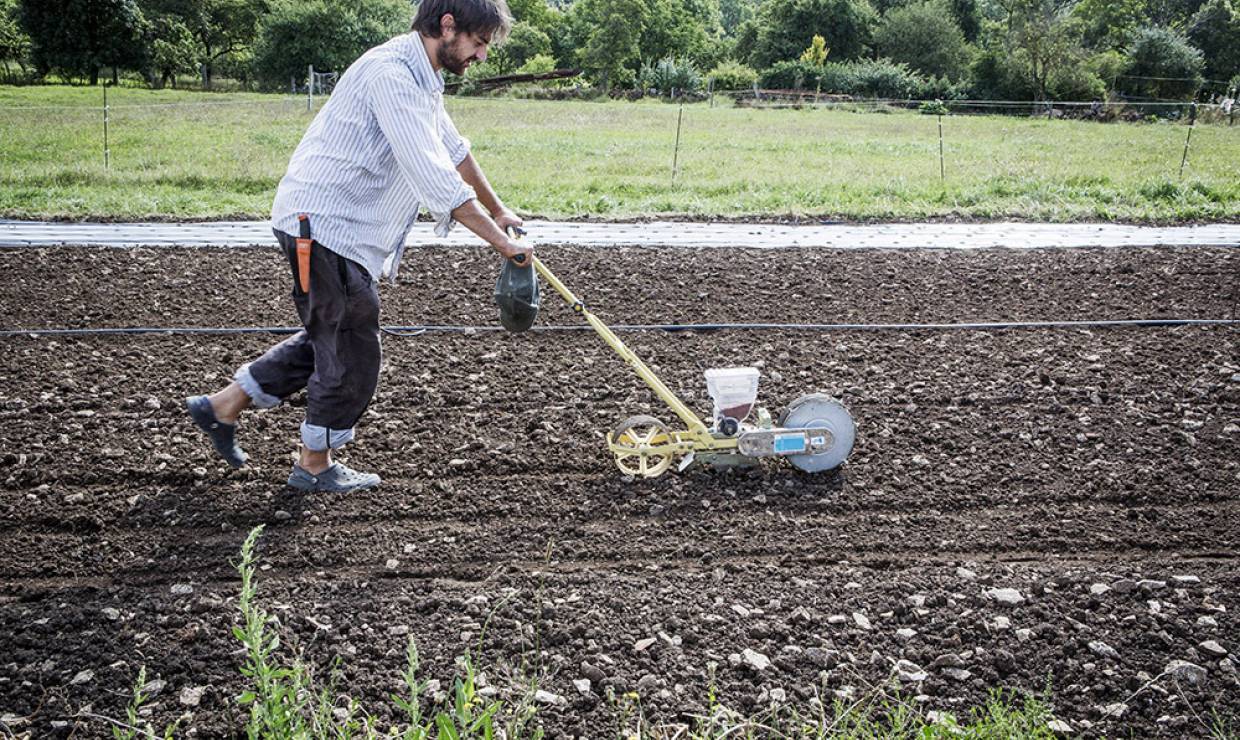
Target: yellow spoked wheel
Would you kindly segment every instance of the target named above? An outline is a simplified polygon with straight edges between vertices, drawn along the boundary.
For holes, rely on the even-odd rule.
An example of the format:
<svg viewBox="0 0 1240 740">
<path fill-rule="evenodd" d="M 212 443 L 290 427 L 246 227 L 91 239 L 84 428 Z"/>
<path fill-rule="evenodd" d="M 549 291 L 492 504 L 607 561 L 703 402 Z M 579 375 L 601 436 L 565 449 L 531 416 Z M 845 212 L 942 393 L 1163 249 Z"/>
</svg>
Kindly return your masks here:
<svg viewBox="0 0 1240 740">
<path fill-rule="evenodd" d="M 657 477 L 667 470 L 672 461 L 671 451 L 656 449 L 673 443 L 668 428 L 664 423 L 650 416 L 639 415 L 628 418 L 618 425 L 611 435 L 613 452 L 617 466 L 624 474 L 635 477 Z"/>
</svg>

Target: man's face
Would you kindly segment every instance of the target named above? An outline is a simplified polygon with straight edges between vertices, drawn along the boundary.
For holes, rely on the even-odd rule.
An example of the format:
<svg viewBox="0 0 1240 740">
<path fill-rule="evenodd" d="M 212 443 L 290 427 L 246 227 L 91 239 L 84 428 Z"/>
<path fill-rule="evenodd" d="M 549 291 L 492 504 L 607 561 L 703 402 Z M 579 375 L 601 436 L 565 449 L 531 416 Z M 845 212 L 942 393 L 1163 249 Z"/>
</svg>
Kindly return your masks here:
<svg viewBox="0 0 1240 740">
<path fill-rule="evenodd" d="M 465 33 L 456 31 L 454 20 L 449 24 L 450 15 L 445 15 L 442 24 L 443 32 L 442 36 L 444 43 L 440 45 L 437 56 L 438 65 L 458 75 L 463 75 L 472 63 L 485 61 L 491 36 L 471 32 Z"/>
</svg>

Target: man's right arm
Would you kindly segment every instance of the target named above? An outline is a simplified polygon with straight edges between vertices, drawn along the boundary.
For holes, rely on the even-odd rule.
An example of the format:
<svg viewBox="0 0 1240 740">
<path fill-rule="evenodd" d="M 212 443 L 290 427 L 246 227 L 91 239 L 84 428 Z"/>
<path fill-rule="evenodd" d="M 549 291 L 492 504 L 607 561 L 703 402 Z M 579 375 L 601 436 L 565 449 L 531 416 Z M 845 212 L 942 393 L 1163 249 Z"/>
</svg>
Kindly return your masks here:
<svg viewBox="0 0 1240 740">
<path fill-rule="evenodd" d="M 432 125 L 435 119 L 434 97 L 416 88 L 401 70 L 392 68 L 381 70 L 371 84 L 371 108 L 403 174 L 419 201 L 437 220 L 436 232 L 444 236 L 454 220 L 462 224 L 506 257 L 531 252 L 530 248 L 518 245 L 503 232 L 477 202 L 475 191 L 466 183 L 453 165 L 444 143 Z"/>
<path fill-rule="evenodd" d="M 531 247 L 517 243 L 501 230 L 494 220 L 481 206 L 476 198 L 472 198 L 461 205 L 452 212 L 452 218 L 486 241 L 506 258 L 511 259 L 519 254 L 530 255 L 533 251 Z"/>
</svg>

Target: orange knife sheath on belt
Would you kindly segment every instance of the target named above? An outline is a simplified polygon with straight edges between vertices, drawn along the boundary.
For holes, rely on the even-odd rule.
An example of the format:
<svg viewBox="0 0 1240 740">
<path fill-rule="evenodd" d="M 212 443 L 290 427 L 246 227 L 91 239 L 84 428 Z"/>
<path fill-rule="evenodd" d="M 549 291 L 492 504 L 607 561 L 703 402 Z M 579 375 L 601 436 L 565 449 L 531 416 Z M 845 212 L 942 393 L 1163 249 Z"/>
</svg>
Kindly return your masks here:
<svg viewBox="0 0 1240 740">
<path fill-rule="evenodd" d="M 309 218 L 307 214 L 298 215 L 300 235 L 296 240 L 297 261 L 298 267 L 298 279 L 302 292 L 308 294 L 310 290 L 310 262 L 312 239 L 311 239 Z"/>
</svg>

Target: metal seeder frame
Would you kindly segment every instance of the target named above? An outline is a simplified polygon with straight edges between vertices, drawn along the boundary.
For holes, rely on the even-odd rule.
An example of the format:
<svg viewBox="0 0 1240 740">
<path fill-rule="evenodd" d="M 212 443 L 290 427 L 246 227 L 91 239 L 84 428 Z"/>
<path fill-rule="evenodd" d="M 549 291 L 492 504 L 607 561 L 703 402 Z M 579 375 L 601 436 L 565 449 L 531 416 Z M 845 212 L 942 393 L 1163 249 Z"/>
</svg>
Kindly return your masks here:
<svg viewBox="0 0 1240 740">
<path fill-rule="evenodd" d="M 838 402 L 817 394 L 801 397 L 785 415 L 795 414 L 799 405 L 803 410 L 802 419 L 791 428 L 783 429 L 784 418 L 780 418 L 780 427 L 773 426 L 766 409 L 759 410 L 758 427 L 734 428 L 731 434 L 713 430 L 669 388 L 654 373 L 632 350 L 535 256 L 531 255 L 536 273 L 553 288 L 637 374 L 688 428 L 680 430 L 671 429 L 658 420 L 647 416 L 632 417 L 607 434 L 607 444 L 622 472 L 637 477 L 657 477 L 669 468 L 674 457 L 683 456 L 680 466 L 681 471 L 692 463 L 696 453 L 703 453 L 705 458 L 724 465 L 753 464 L 758 457 L 789 456 L 797 467 L 813 472 L 826 468 L 804 459 L 819 456 L 836 444 L 839 431 L 829 423 L 832 413 L 820 414 L 824 403 L 832 405 L 847 423 L 843 442 L 851 450 L 853 430 L 851 418 Z"/>
</svg>

